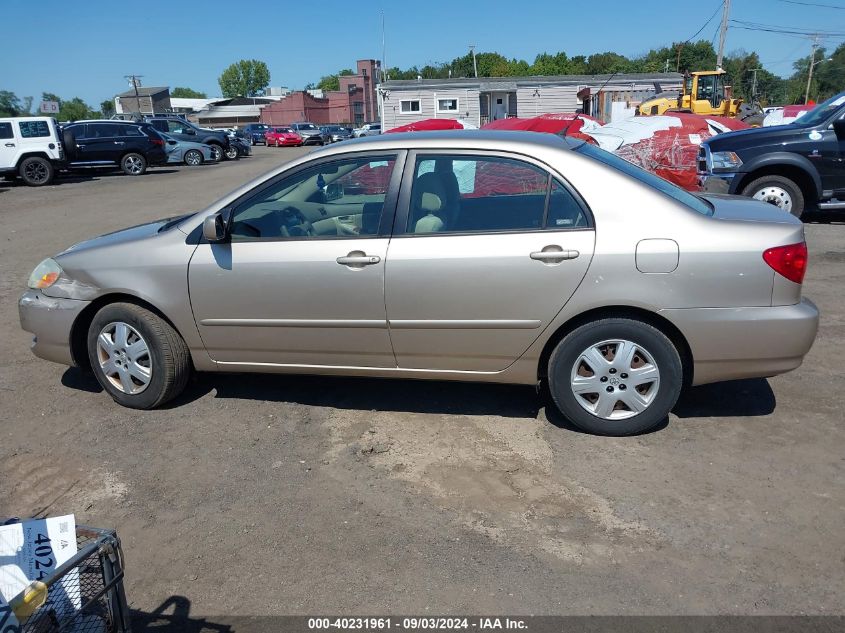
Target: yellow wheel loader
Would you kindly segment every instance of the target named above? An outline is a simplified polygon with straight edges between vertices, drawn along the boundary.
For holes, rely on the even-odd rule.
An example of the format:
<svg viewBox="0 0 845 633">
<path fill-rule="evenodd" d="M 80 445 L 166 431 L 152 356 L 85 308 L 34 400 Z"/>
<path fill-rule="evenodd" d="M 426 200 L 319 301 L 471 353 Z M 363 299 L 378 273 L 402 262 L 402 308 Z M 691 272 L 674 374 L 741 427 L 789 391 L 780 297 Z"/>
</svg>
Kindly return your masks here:
<svg viewBox="0 0 845 633">
<path fill-rule="evenodd" d="M 661 115 L 671 111 L 688 112 L 704 115 L 738 118 L 751 125 L 762 125 L 762 110 L 758 104 L 747 104 L 741 99 L 732 99 L 731 86 L 725 86 L 726 72 L 720 69 L 713 71 L 699 71 L 685 74 L 682 92 L 662 92 L 657 85 L 657 95 L 642 102 L 637 111 L 638 116 Z"/>
</svg>

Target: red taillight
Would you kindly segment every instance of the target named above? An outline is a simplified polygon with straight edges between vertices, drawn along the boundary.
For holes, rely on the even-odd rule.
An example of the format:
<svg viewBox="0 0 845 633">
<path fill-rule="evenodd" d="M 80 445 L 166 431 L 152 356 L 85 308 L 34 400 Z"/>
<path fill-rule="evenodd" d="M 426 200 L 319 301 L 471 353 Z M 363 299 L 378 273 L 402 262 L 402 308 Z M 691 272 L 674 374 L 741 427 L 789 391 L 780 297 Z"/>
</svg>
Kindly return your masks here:
<svg viewBox="0 0 845 633">
<path fill-rule="evenodd" d="M 763 259 L 771 268 L 784 277 L 800 285 L 803 281 L 807 266 L 808 253 L 806 243 L 802 242 L 800 243 L 770 248 L 763 253 Z"/>
<path fill-rule="evenodd" d="M 165 143 L 163 139 L 156 138 L 152 138 L 149 140 L 153 143 L 152 144 L 164 147 Z"/>
</svg>

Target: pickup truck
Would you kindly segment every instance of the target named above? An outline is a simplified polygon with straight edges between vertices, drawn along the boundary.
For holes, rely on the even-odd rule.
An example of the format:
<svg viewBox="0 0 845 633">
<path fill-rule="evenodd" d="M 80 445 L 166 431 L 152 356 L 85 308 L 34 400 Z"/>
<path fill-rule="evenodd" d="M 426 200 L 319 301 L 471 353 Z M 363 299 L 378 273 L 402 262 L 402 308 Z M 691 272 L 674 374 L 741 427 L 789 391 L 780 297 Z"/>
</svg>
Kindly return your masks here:
<svg viewBox="0 0 845 633">
<path fill-rule="evenodd" d="M 757 128 L 722 134 L 709 138 L 701 144 L 698 156 L 699 179 L 705 192 L 739 194 L 767 202 L 799 217 L 808 209 L 829 210 L 845 209 L 845 91 L 818 105 L 812 110 L 788 125 Z"/>
</svg>

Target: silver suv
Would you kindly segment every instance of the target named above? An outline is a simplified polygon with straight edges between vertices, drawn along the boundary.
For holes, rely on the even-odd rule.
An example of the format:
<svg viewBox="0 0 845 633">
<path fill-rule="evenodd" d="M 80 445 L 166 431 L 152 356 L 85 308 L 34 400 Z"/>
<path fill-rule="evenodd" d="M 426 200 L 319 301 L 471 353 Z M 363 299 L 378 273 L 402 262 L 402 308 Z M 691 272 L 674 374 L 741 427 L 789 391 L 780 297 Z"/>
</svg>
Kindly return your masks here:
<svg viewBox="0 0 845 633">
<path fill-rule="evenodd" d="M 331 142 L 331 138 L 325 134 L 314 124 L 310 122 L 297 122 L 290 125 L 293 130 L 303 138 L 303 145 L 314 144 L 322 145 L 328 142 Z"/>
</svg>

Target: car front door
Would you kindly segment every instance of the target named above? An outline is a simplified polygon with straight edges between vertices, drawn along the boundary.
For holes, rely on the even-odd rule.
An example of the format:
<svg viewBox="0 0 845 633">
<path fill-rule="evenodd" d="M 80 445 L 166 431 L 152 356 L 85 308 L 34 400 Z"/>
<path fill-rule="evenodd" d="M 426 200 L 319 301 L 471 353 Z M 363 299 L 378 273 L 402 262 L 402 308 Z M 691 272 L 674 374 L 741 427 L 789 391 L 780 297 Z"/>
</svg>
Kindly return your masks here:
<svg viewBox="0 0 845 633">
<path fill-rule="evenodd" d="M 403 368 L 487 372 L 502 371 L 521 356 L 567 302 L 587 272 L 594 248 L 594 232 L 588 209 L 570 186 L 536 162 L 503 154 L 433 154 L 418 152 L 408 158 L 394 236 L 389 246 L 385 290 L 388 321 L 398 366 Z"/>
<path fill-rule="evenodd" d="M 222 243 L 200 243 L 189 265 L 190 297 L 196 323 L 210 357 L 221 363 L 255 365 L 395 367 L 384 305 L 384 268 L 404 153 L 389 152 L 323 159 L 306 164 L 263 183 L 234 203 L 228 212 L 229 241 Z"/>
<path fill-rule="evenodd" d="M 0 121 L 0 169 L 11 169 L 15 167 L 17 160 L 18 150 L 17 146 L 18 142 L 15 137 L 13 125 L 13 121 Z"/>
</svg>

